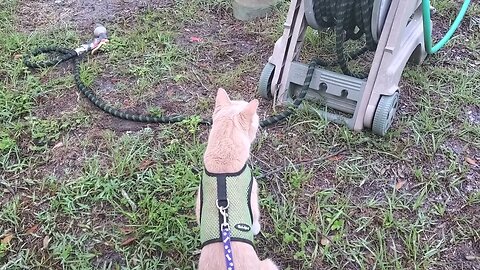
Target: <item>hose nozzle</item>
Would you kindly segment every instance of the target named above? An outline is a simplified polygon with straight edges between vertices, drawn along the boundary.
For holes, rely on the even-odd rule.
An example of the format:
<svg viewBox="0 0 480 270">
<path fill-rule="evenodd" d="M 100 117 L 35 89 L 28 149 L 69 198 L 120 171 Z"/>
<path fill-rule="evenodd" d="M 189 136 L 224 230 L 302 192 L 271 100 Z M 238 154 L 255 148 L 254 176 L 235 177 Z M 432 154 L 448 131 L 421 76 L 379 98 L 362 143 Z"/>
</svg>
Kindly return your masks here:
<svg viewBox="0 0 480 270">
<path fill-rule="evenodd" d="M 107 34 L 107 30 L 104 26 L 100 25 L 99 25 L 95 28 L 94 32 L 94 36 L 97 38 L 106 39 L 108 39 Z"/>
<path fill-rule="evenodd" d="M 80 55 L 90 51 L 93 54 L 102 46 L 107 43 L 108 43 L 109 39 L 108 41 L 107 31 L 105 27 L 101 25 L 97 25 L 97 26 L 94 31 L 94 40 L 89 43 L 84 44 L 80 47 L 74 50 L 77 52 L 77 55 Z"/>
<path fill-rule="evenodd" d="M 92 45 L 92 54 L 93 54 L 103 45 L 107 43 L 108 43 L 107 29 L 104 26 L 100 25 L 99 25 L 95 28 L 94 33 L 95 39 L 93 40 Z"/>
</svg>

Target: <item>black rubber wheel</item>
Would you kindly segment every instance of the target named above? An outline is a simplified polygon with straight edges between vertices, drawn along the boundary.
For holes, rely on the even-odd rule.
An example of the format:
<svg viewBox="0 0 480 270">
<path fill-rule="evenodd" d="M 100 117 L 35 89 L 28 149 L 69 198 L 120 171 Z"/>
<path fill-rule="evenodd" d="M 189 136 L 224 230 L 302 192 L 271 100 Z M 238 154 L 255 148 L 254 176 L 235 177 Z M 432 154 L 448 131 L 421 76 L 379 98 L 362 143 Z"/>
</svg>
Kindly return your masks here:
<svg viewBox="0 0 480 270">
<path fill-rule="evenodd" d="M 399 104 L 399 93 L 397 90 L 393 95 L 387 96 L 381 96 L 381 97 L 377 106 L 374 117 L 372 127 L 372 132 L 377 135 L 381 136 L 385 136 L 392 124 Z"/>
<path fill-rule="evenodd" d="M 259 85 L 259 92 L 261 97 L 269 100 L 273 99 L 273 96 L 271 92 L 271 85 L 275 69 L 274 65 L 270 63 L 267 63 L 263 69 L 260 76 Z"/>
</svg>

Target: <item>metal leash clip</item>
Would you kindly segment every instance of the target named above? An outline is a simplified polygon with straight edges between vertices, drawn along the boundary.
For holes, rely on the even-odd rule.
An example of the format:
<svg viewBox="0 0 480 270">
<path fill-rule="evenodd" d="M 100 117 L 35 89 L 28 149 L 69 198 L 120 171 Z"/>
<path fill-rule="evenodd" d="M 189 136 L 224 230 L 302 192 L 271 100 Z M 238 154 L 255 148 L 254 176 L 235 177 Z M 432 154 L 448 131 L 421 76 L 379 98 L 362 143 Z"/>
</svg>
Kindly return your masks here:
<svg viewBox="0 0 480 270">
<path fill-rule="evenodd" d="M 225 211 L 228 209 L 229 205 L 229 201 L 227 198 L 227 205 L 225 207 L 218 204 L 218 200 L 216 201 L 216 205 L 219 210 L 221 215 L 222 215 L 223 219 L 223 221 L 220 226 L 221 226 L 221 229 L 228 229 L 229 227 L 228 220 L 227 222 L 228 213 Z"/>
</svg>

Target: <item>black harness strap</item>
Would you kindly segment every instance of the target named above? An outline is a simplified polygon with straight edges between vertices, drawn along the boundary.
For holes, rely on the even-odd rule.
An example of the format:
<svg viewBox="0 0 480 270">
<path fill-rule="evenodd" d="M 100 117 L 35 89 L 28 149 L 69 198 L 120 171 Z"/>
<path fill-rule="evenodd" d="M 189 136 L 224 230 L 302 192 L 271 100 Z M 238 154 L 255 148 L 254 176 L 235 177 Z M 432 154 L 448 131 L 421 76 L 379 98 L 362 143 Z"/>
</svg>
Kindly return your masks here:
<svg viewBox="0 0 480 270">
<path fill-rule="evenodd" d="M 217 194 L 218 206 L 226 208 L 228 206 L 227 193 L 226 180 L 227 176 L 224 174 L 217 176 Z"/>
</svg>

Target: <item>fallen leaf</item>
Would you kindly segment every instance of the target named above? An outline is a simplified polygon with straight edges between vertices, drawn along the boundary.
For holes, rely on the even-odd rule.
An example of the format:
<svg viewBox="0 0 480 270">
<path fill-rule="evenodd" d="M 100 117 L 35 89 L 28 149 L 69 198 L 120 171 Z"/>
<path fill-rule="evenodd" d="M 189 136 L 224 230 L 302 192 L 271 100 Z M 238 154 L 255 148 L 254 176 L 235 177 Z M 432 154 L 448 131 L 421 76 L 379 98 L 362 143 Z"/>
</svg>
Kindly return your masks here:
<svg viewBox="0 0 480 270">
<path fill-rule="evenodd" d="M 399 168 L 397 171 L 398 176 L 401 178 L 405 178 L 404 168 Z"/>
<path fill-rule="evenodd" d="M 395 186 L 395 189 L 398 190 L 402 188 L 406 182 L 405 180 L 401 180 L 403 181 L 398 181 Z"/>
<path fill-rule="evenodd" d="M 15 54 L 14 57 L 15 60 L 22 58 L 22 55 L 20 54 Z"/>
<path fill-rule="evenodd" d="M 480 260 L 480 257 L 478 256 L 470 255 L 466 255 L 465 258 L 467 260 L 472 261 L 476 260 Z"/>
<path fill-rule="evenodd" d="M 155 161 L 150 159 L 145 159 L 147 160 L 144 160 L 140 163 L 139 168 L 140 170 L 144 170 L 150 167 L 155 164 Z"/>
<path fill-rule="evenodd" d="M 136 206 L 135 202 L 132 201 L 127 192 L 123 189 L 121 189 L 121 193 L 124 198 L 126 199 L 128 203 L 131 207 L 134 212 L 137 210 L 137 206 Z"/>
<path fill-rule="evenodd" d="M 465 157 L 465 161 L 471 165 L 474 166 L 478 165 L 477 164 L 477 162 L 473 159 L 469 157 Z"/>
<path fill-rule="evenodd" d="M 37 224 L 33 226 L 25 232 L 28 234 L 32 234 L 36 232 L 39 226 L 39 224 Z"/>
<path fill-rule="evenodd" d="M 367 261 L 369 265 L 373 265 L 375 262 L 375 258 L 371 255 L 367 255 L 369 256 L 366 256 Z"/>
<path fill-rule="evenodd" d="M 134 230 L 134 228 L 132 227 L 122 227 L 124 228 L 120 228 L 120 229 L 123 233 L 127 235 L 133 232 Z"/>
<path fill-rule="evenodd" d="M 111 247 L 112 247 L 115 245 L 113 244 L 112 243 L 107 241 L 108 242 L 104 242 L 104 245 Z"/>
<path fill-rule="evenodd" d="M 323 246 L 327 246 L 330 245 L 331 241 L 326 237 L 323 237 L 320 242 Z"/>
<path fill-rule="evenodd" d="M 190 42 L 201 42 L 202 40 L 202 38 L 194 36 L 193 36 L 191 37 L 190 38 Z"/>
<path fill-rule="evenodd" d="M 330 157 L 327 159 L 330 161 L 339 161 L 343 159 L 343 157 L 339 155 L 334 156 Z"/>
<path fill-rule="evenodd" d="M 12 240 L 14 235 L 11 233 L 8 234 L 0 241 L 2 245 L 8 245 L 11 241 Z"/>
<path fill-rule="evenodd" d="M 124 106 L 128 108 L 133 106 L 133 104 L 131 100 L 127 99 L 126 98 L 123 102 Z"/>
<path fill-rule="evenodd" d="M 58 142 L 60 143 L 55 144 L 52 149 L 53 150 L 57 148 L 62 147 L 64 145 L 63 142 Z"/>
<path fill-rule="evenodd" d="M 130 237 L 126 239 L 120 244 L 123 246 L 129 245 L 131 243 L 137 239 L 136 237 Z"/>
<path fill-rule="evenodd" d="M 47 235 L 46 235 L 43 240 L 43 249 L 47 249 L 50 241 L 51 240 L 49 236 Z"/>
</svg>

